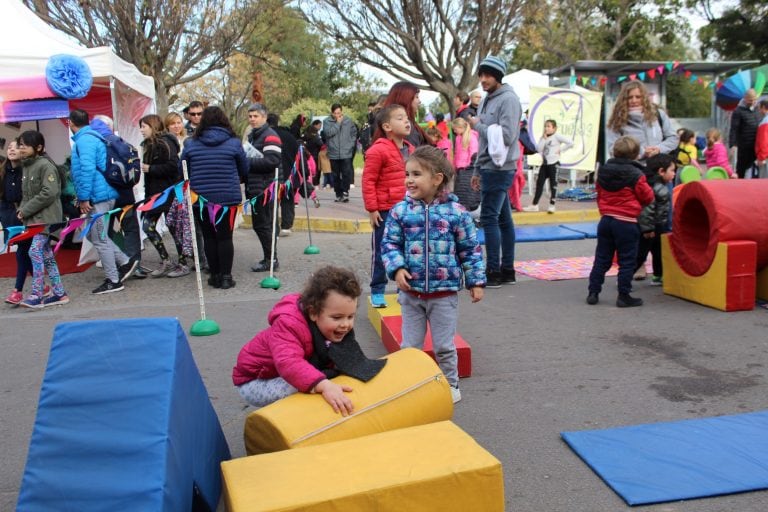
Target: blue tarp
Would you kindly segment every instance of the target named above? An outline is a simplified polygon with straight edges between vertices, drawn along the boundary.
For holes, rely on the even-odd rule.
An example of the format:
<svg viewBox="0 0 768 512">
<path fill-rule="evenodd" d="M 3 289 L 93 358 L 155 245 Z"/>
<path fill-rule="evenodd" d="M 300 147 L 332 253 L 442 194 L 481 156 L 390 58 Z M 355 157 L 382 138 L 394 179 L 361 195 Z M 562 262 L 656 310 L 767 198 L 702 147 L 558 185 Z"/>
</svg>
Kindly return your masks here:
<svg viewBox="0 0 768 512">
<path fill-rule="evenodd" d="M 585 239 L 585 234 L 574 230 L 555 225 L 536 225 L 534 226 L 521 226 L 515 227 L 515 238 L 516 243 L 546 241 L 571 240 Z M 481 245 L 485 244 L 485 238 L 483 228 L 478 228 L 478 241 Z"/>
<path fill-rule="evenodd" d="M 630 505 L 649 504 L 768 489 L 768 411 L 665 423 L 648 424 L 593 431 L 565 432 L 561 434 L 566 443 L 618 494 Z"/>
<path fill-rule="evenodd" d="M 221 490 L 220 462 L 230 458 L 229 449 L 179 321 L 171 318 L 133 319 L 62 323 L 56 327 L 41 391 L 37 414 L 18 501 L 18 511 L 75 510 L 79 511 L 116 510 L 190 511 L 193 503 L 193 488 L 197 489 L 210 510 L 216 510 Z"/>
<path fill-rule="evenodd" d="M 560 227 L 571 230 L 576 232 L 581 233 L 587 238 L 597 238 L 597 222 L 586 222 L 582 223 L 577 223 L 561 224 Z"/>
</svg>

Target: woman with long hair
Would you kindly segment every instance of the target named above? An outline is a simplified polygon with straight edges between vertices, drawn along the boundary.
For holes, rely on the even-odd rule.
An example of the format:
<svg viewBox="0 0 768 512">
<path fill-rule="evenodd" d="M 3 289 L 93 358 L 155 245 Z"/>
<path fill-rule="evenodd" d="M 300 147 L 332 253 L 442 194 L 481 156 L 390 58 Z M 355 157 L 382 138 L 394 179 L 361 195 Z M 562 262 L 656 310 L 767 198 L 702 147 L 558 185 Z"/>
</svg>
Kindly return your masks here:
<svg viewBox="0 0 768 512">
<path fill-rule="evenodd" d="M 147 198 L 162 192 L 179 181 L 180 177 L 178 163 L 178 144 L 176 138 L 165 130 L 165 125 L 158 115 L 152 114 L 142 117 L 139 123 L 140 131 L 144 139 L 141 144 L 143 150 L 141 169 L 144 174 L 144 182 L 145 194 Z M 161 235 L 157 230 L 157 224 L 163 214 L 167 212 L 170 207 L 170 199 L 165 204 L 157 205 L 153 210 L 145 212 L 142 218 L 142 227 L 148 238 L 159 254 L 161 259 L 161 267 L 150 273 L 150 277 L 162 277 L 174 270 L 174 266 L 166 249 Z"/>
<path fill-rule="evenodd" d="M 221 108 L 216 106 L 205 107 L 199 124 L 193 136 L 186 141 L 181 157 L 182 161 L 187 163 L 191 190 L 200 197 L 193 207 L 194 219 L 200 219 L 199 224 L 203 234 L 205 250 L 211 274 L 208 280 L 209 285 L 216 288 L 227 289 L 236 286 L 232 274 L 234 251 L 232 236 L 234 226 L 229 215 L 222 215 L 224 209 L 204 208 L 203 204 L 217 205 L 221 207 L 236 208 L 242 201 L 240 183 L 246 178 L 248 171 L 248 164 L 241 140 L 234 131 L 228 118 Z"/>
<path fill-rule="evenodd" d="M 180 259 L 172 271 L 166 275 L 170 278 L 180 277 L 190 273 L 194 260 L 193 248 L 190 223 L 186 202 L 182 197 L 181 202 L 174 193 L 172 202 L 166 214 L 166 224 L 172 235 Z M 164 123 L 169 133 L 175 137 L 179 145 L 179 154 L 187 137 L 181 116 L 177 113 L 171 112 L 165 116 Z"/>
<path fill-rule="evenodd" d="M 410 134 L 406 139 L 415 147 L 422 145 L 432 145 L 424 130 L 417 123 L 416 118 L 421 102 L 419 98 L 420 89 L 415 84 L 406 81 L 402 81 L 394 84 L 391 88 L 386 98 L 383 103 L 382 108 L 392 105 L 402 105 L 405 109 L 412 128 Z M 379 130 L 375 130 L 373 140 L 375 140 L 385 135 Z"/>
<path fill-rule="evenodd" d="M 661 153 L 668 153 L 677 147 L 678 143 L 677 135 L 670 122 L 668 115 L 656 105 L 652 103 L 645 85 L 641 81 L 632 80 L 624 83 L 616 99 L 614 107 L 608 121 L 606 136 L 606 144 L 612 154 L 612 146 L 618 138 L 624 136 L 633 137 L 640 145 L 640 160 L 644 161 L 648 157 Z"/>
</svg>

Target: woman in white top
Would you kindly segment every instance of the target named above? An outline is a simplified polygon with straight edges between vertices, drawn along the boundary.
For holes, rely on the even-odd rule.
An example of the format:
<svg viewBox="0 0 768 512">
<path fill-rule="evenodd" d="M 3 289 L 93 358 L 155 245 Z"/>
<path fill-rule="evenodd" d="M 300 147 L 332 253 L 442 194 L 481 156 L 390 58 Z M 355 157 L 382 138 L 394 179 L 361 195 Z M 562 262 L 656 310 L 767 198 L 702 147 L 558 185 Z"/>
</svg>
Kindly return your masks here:
<svg viewBox="0 0 768 512">
<path fill-rule="evenodd" d="M 557 183 L 557 167 L 559 163 L 561 152 L 570 149 L 574 145 L 573 141 L 569 138 L 557 133 L 557 125 L 556 120 L 545 120 L 544 127 L 544 133 L 537 145 L 537 150 L 542 157 L 543 161 L 537 177 L 535 194 L 531 206 L 525 207 L 523 211 L 539 211 L 538 203 L 543 193 L 545 183 L 548 179 L 550 188 L 550 204 L 547 211 L 550 213 L 555 213 L 555 206 Z"/>
</svg>

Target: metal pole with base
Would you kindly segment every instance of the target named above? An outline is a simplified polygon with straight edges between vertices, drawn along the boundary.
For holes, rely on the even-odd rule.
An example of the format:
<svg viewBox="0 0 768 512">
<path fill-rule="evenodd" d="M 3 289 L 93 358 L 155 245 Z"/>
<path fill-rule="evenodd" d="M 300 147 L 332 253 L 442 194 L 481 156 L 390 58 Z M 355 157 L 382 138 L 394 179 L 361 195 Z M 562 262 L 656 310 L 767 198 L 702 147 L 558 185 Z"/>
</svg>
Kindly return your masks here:
<svg viewBox="0 0 768 512">
<path fill-rule="evenodd" d="M 206 318 L 203 290 L 202 288 L 201 273 L 196 234 L 196 228 L 194 220 L 194 215 L 192 207 L 191 192 L 191 185 L 185 196 L 185 200 L 187 207 L 190 226 L 196 277 L 201 318 L 192 325 L 190 329 L 190 334 L 194 336 L 205 336 L 218 334 L 220 331 L 220 327 L 214 320 Z M 183 176 L 185 183 L 189 183 L 187 164 L 186 160 L 182 160 Z"/>
<path fill-rule="evenodd" d="M 320 254 L 320 249 L 312 244 L 312 238 L 311 227 L 308 203 L 307 175 L 306 171 L 304 155 L 304 149 L 303 145 L 299 145 L 300 165 L 302 173 L 304 193 L 304 199 L 307 221 L 307 227 L 309 239 L 309 245 L 304 249 L 304 254 L 311 255 Z"/>
<path fill-rule="evenodd" d="M 270 275 L 262 280 L 259 285 L 263 288 L 269 288 L 277 290 L 281 285 L 280 280 L 274 276 L 275 247 L 276 243 L 277 223 L 278 218 L 277 211 L 279 200 L 279 167 L 276 167 L 275 172 L 274 182 L 273 203 L 274 201 L 273 214 L 272 239 L 270 259 Z"/>
</svg>

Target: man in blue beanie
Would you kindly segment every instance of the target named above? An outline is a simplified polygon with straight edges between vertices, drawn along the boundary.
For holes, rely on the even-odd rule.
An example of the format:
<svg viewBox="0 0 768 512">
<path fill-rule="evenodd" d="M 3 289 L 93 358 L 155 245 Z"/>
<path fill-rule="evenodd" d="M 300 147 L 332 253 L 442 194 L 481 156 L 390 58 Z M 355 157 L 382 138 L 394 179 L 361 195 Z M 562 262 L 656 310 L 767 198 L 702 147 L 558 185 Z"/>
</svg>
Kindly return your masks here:
<svg viewBox="0 0 768 512">
<path fill-rule="evenodd" d="M 519 155 L 519 124 L 522 114 L 521 102 L 510 85 L 501 83 L 506 72 L 506 63 L 497 56 L 489 55 L 480 62 L 477 73 L 486 96 L 479 105 L 476 117 L 470 118 L 469 123 L 479 134 L 479 146 L 471 184 L 474 189 L 481 191 L 481 220 L 485 235 L 487 288 L 500 288 L 502 284 L 512 284 L 516 282 L 514 263 L 515 234 L 508 192 L 513 181 Z"/>
</svg>

